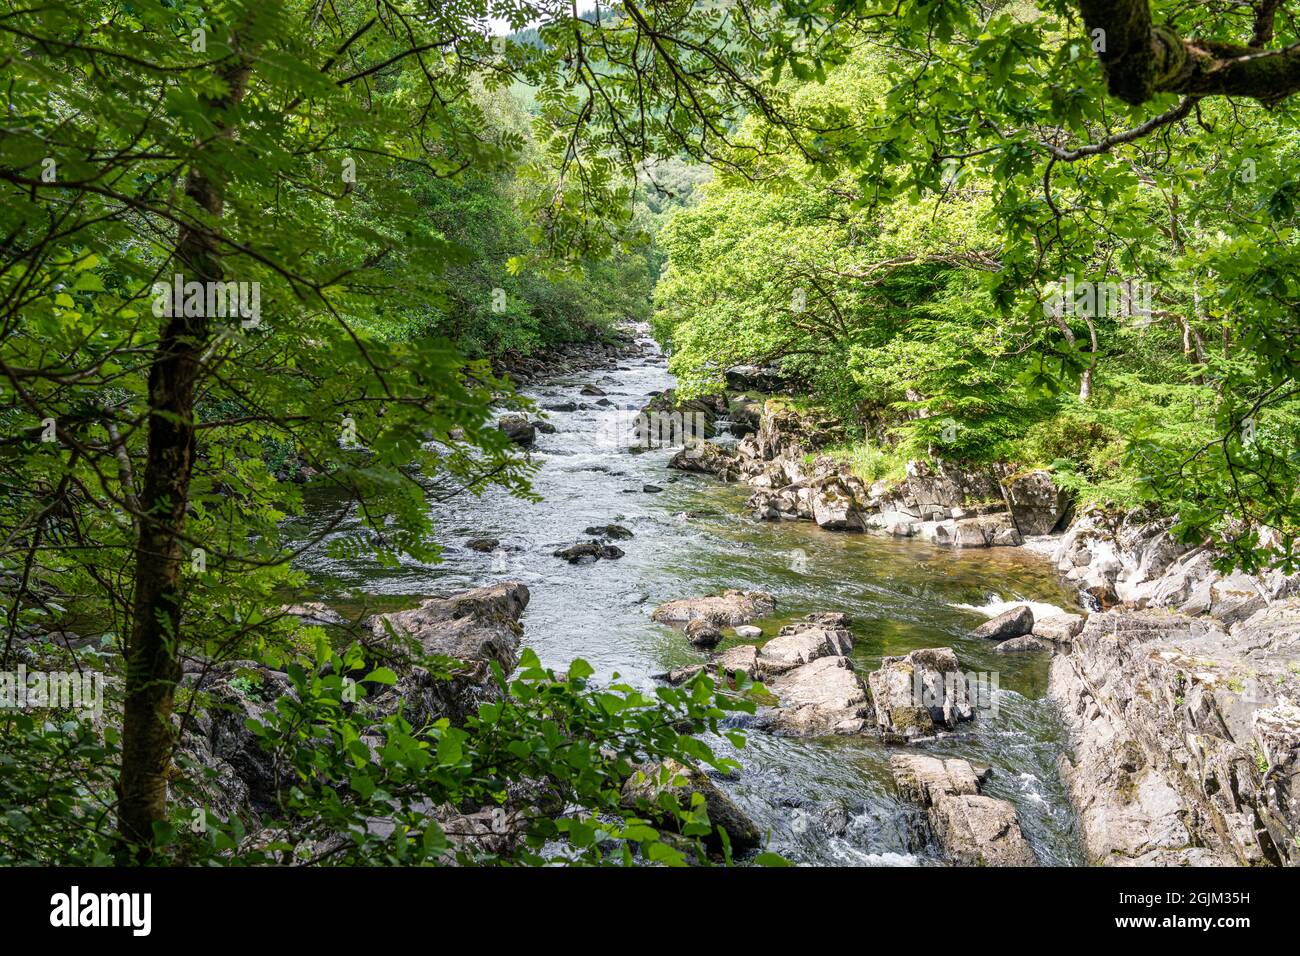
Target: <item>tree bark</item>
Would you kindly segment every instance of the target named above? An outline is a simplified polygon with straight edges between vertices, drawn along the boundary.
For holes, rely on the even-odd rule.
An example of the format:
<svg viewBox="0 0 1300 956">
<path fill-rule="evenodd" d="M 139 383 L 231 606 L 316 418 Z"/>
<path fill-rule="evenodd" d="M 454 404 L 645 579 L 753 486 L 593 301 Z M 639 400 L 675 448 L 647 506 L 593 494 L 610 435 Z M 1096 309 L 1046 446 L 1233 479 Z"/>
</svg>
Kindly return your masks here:
<svg viewBox="0 0 1300 956">
<path fill-rule="evenodd" d="M 1097 53 L 1111 95 L 1136 106 L 1160 93 L 1169 92 L 1196 95 L 1234 95 L 1256 99 L 1271 105 L 1300 90 L 1300 48 L 1294 46 L 1276 50 L 1259 49 L 1272 35 L 1272 18 L 1276 5 L 1261 10 L 1250 45 L 1210 40 L 1184 39 L 1172 27 L 1152 24 L 1148 0 L 1080 0 L 1079 5 L 1089 37 L 1102 40 Z"/>
<path fill-rule="evenodd" d="M 123 838 L 147 856 L 153 840 L 153 825 L 166 819 L 167 782 L 174 739 L 173 716 L 174 689 L 180 675 L 177 649 L 181 634 L 183 537 L 195 448 L 194 396 L 201 356 L 210 336 L 210 316 L 185 316 L 182 308 L 179 314 L 166 318 L 150 367 L 148 433 L 136 546 L 131 628 L 126 649 L 126 680 L 120 780 L 118 786 L 118 828 Z M 223 277 L 220 249 L 213 231 L 200 227 L 181 227 L 173 257 L 188 281 L 220 281 Z M 250 73 L 250 60 L 240 56 L 218 71 L 228 91 L 224 97 L 207 101 L 227 136 L 232 132 L 222 121 L 223 114 L 242 100 Z M 184 194 L 216 222 L 223 212 L 223 185 L 196 166 L 189 167 Z"/>
</svg>

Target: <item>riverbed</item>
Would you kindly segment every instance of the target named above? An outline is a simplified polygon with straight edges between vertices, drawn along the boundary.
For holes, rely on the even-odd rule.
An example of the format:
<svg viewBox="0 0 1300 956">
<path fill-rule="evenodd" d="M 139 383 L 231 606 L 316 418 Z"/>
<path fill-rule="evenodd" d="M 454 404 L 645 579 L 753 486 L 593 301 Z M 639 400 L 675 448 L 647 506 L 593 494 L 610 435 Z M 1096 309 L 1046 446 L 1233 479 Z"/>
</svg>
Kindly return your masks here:
<svg viewBox="0 0 1300 956">
<path fill-rule="evenodd" d="M 996 674 L 995 714 L 986 712 L 958 734 L 920 749 L 994 767 L 984 792 L 1015 804 L 1026 837 L 1043 865 L 1071 865 L 1083 862 L 1075 819 L 1055 769 L 1065 731 L 1045 698 L 1048 654 L 994 654 L 994 643 L 968 633 L 1005 603 L 1028 601 L 1074 611 L 1077 601 L 1042 557 L 1017 548 L 953 551 L 914 541 L 822 531 L 810 522 L 758 522 L 744 509 L 749 488 L 668 470 L 671 448 L 632 449 L 631 423 L 651 393 L 674 384 L 663 357 L 649 343 L 646 357 L 623 360 L 617 368 L 564 377 L 524 391 L 540 405 L 580 402 L 578 410 L 545 412 L 557 432 L 539 435 L 530 453 L 540 467 L 532 482 L 541 502 L 516 499 L 498 489 L 434 504 L 437 539 L 446 547 L 441 564 L 386 567 L 332 559 L 318 548 L 301 561 L 327 599 L 380 601 L 440 595 L 506 579 L 525 582 L 533 596 L 523 619 L 525 643 L 558 670 L 582 656 L 603 680 L 614 676 L 649 687 L 658 672 L 704 659 L 679 632 L 651 621 L 650 614 L 661 602 L 732 588 L 768 591 L 778 600 L 778 615 L 760 622 L 767 637 L 782 623 L 812 611 L 841 611 L 851 615 L 855 666 L 864 677 L 885 657 L 924 647 L 952 646 L 964 670 Z M 753 731 L 744 749 L 733 753 L 744 771 L 719 782 L 771 837 L 771 849 L 803 864 L 927 865 L 941 862 L 934 848 L 924 844 L 922 811 L 897 797 L 888 771 L 889 748 L 870 735 L 799 741 Z M 573 566 L 552 555 L 553 550 L 589 538 L 582 529 L 611 522 L 632 530 L 623 558 Z M 334 511 L 324 497 L 312 500 L 303 530 L 323 524 Z M 467 549 L 467 538 L 496 537 L 502 546 L 490 554 Z M 579 394 L 584 386 L 596 386 L 610 404 Z"/>
</svg>

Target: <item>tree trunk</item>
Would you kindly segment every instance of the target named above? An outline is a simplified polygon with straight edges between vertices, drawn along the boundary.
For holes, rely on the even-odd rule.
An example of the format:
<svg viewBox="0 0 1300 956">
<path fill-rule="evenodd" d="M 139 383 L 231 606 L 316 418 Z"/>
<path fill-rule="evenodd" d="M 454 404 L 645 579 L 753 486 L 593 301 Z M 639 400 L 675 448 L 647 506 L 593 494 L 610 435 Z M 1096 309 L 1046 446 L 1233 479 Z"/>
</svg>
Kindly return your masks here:
<svg viewBox="0 0 1300 956">
<path fill-rule="evenodd" d="M 174 688 L 181 674 L 177 654 L 181 630 L 182 543 L 195 450 L 194 396 L 201 356 L 210 336 L 210 317 L 180 315 L 166 318 L 149 373 L 149 424 L 136 547 L 131 628 L 126 649 L 126 679 L 121 768 L 118 790 L 118 825 L 121 835 L 148 855 L 154 823 L 166 820 L 166 796 L 174 734 L 172 723 Z M 218 281 L 223 278 L 218 244 L 214 235 L 202 228 L 181 227 L 174 258 L 186 281 Z M 193 165 L 186 176 L 185 195 L 217 221 L 223 210 L 222 185 Z M 242 100 L 250 72 L 248 59 L 240 57 L 220 72 L 229 94 L 210 102 L 220 124 L 222 113 Z"/>
<path fill-rule="evenodd" d="M 1094 374 L 1098 363 L 1098 337 L 1095 324 L 1090 316 L 1083 315 L 1089 331 L 1090 347 L 1090 363 L 1083 371 L 1080 382 L 1079 399 L 1080 403 L 1085 404 L 1090 400 L 1092 394 Z"/>
</svg>

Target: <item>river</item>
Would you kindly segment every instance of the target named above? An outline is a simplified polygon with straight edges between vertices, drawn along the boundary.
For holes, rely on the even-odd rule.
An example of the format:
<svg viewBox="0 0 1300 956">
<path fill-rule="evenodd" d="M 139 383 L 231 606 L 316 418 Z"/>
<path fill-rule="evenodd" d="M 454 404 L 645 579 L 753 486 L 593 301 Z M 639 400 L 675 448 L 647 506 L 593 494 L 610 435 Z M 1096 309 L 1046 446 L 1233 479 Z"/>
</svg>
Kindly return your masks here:
<svg viewBox="0 0 1300 956">
<path fill-rule="evenodd" d="M 541 405 L 570 401 L 589 405 L 572 412 L 547 412 L 558 431 L 539 435 L 530 454 L 541 464 L 533 484 L 543 501 L 530 503 L 493 488 L 480 498 L 464 494 L 434 506 L 437 538 L 446 548 L 442 564 L 387 567 L 333 559 L 317 548 L 301 561 L 327 599 L 389 603 L 514 579 L 526 583 L 533 597 L 523 619 L 526 644 L 557 670 L 582 656 L 597 674 L 651 686 L 653 674 L 704 659 L 680 633 L 650 620 L 659 603 L 731 587 L 772 592 L 778 600 L 778 616 L 762 622 L 766 634 L 775 634 L 775 625 L 813 611 L 844 611 L 852 617 L 855 665 L 864 678 L 885 657 L 924 647 L 951 646 L 966 671 L 997 672 L 996 715 L 981 715 L 962 733 L 922 747 L 935 755 L 962 757 L 995 768 L 984 793 L 1014 802 L 1026 836 L 1043 865 L 1071 865 L 1083 862 L 1075 819 L 1055 768 L 1065 732 L 1046 700 L 1047 654 L 995 654 L 994 643 L 968 634 L 1003 602 L 1030 601 L 1072 610 L 1077 602 L 1042 557 L 1012 548 L 953 551 L 913 541 L 822 531 L 810 522 L 758 522 L 744 510 L 749 488 L 667 470 L 668 448 L 632 454 L 627 429 L 650 393 L 673 385 L 664 360 L 653 348 L 646 357 L 623 360 L 618 368 L 560 378 L 524 391 Z M 799 740 L 753 732 L 736 757 L 745 769 L 721 784 L 771 837 L 771 848 L 798 863 L 841 865 L 925 865 L 941 862 L 936 851 L 916 839 L 923 813 L 896 796 L 888 769 L 889 748 L 870 736 Z M 629 528 L 636 537 L 618 543 L 626 557 L 575 566 L 551 555 L 555 549 L 585 538 L 584 527 L 614 522 Z M 312 499 L 302 530 L 312 531 L 334 513 L 327 497 Z M 466 538 L 499 538 L 503 548 L 486 555 L 463 547 Z M 589 383 L 605 391 L 612 406 L 600 407 L 578 390 Z M 664 488 L 659 494 L 641 490 L 647 482 Z"/>
</svg>

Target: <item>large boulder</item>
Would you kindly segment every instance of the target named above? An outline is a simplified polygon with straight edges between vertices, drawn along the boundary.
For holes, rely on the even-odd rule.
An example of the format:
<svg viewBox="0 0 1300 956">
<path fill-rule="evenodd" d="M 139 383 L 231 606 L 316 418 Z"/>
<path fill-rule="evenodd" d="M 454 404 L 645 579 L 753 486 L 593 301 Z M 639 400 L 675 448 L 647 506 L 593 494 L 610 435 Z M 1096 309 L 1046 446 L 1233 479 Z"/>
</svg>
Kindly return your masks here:
<svg viewBox="0 0 1300 956">
<path fill-rule="evenodd" d="M 973 719 L 974 711 L 968 695 L 965 677 L 961 671 L 955 653 L 949 648 L 919 649 L 901 657 L 884 657 L 878 670 L 870 674 L 868 680 L 878 728 L 889 741 L 910 742 L 955 729 L 959 722 Z"/>
<path fill-rule="evenodd" d="M 1008 802 L 981 795 L 979 791 L 991 772 L 986 769 L 978 770 L 965 760 L 957 758 L 947 759 L 918 754 L 896 754 L 890 757 L 890 768 L 900 795 L 924 808 L 932 831 L 949 861 L 959 865 L 980 866 L 1035 866 L 1037 861 L 1021 829 L 1015 807 Z"/>
<path fill-rule="evenodd" d="M 1033 627 L 1033 636 L 1042 640 L 1057 644 L 1069 644 L 1082 630 L 1086 620 L 1085 615 L 1075 614 L 1058 614 L 1035 620 Z"/>
<path fill-rule="evenodd" d="M 930 815 L 931 824 L 948 857 L 957 865 L 978 866 L 1037 866 L 1037 860 L 1023 835 L 1015 808 L 1010 802 L 981 795 L 963 795 L 940 800 L 932 809 Z"/>
<path fill-rule="evenodd" d="M 668 602 L 658 607 L 652 614 L 653 620 L 662 623 L 683 623 L 700 618 L 706 618 L 719 627 L 727 626 L 732 627 L 772 613 L 776 606 L 775 598 L 767 592 L 746 592 L 729 588 L 719 595 L 680 599 Z"/>
<path fill-rule="evenodd" d="M 795 736 L 816 736 L 830 734 L 858 734 L 865 726 L 869 706 L 867 692 L 848 657 L 832 655 L 820 657 L 766 680 L 765 685 L 780 701 L 778 709 L 770 715 L 764 725 L 766 729 Z M 758 666 L 763 667 L 761 651 Z"/>
<path fill-rule="evenodd" d="M 1002 481 L 1002 486 L 1010 513 L 1021 535 L 1046 535 L 1060 530 L 1069 518 L 1070 510 L 1070 499 L 1068 493 L 1058 488 L 1048 471 L 1040 469 L 1013 474 Z"/>
<path fill-rule="evenodd" d="M 941 797 L 966 794 L 973 795 L 979 793 L 980 787 L 990 772 L 987 768 L 977 771 L 967 760 L 956 758 L 946 759 L 923 754 L 897 753 L 890 756 L 890 769 L 900 796 L 927 808 L 934 805 Z"/>
<path fill-rule="evenodd" d="M 845 629 L 821 626 L 810 622 L 783 627 L 779 635 L 763 646 L 761 652 L 763 658 L 797 665 L 808 663 L 819 658 L 829 656 L 846 656 L 852 649 L 853 645 L 851 633 Z"/>
<path fill-rule="evenodd" d="M 396 685 L 364 684 L 367 704 L 379 715 L 401 713 L 416 726 L 445 717 L 459 724 L 483 702 L 496 698 L 499 691 L 490 674 L 494 662 L 508 674 L 516 667 L 522 629 L 518 621 L 529 601 L 529 590 L 519 582 L 505 582 L 443 598 L 428 599 L 415 608 L 372 617 L 366 624 L 371 634 L 364 647 L 367 663 L 353 678 L 360 681 L 373 666 L 386 665 L 397 673 Z M 289 675 L 249 660 L 216 664 L 190 660 L 182 677 L 182 686 L 202 693 L 206 704 L 187 712 L 181 721 L 179 753 L 210 771 L 194 777 L 195 791 L 176 795 L 188 805 L 202 806 L 224 819 L 275 812 L 283 787 L 295 778 L 284 754 L 267 752 L 248 728 L 247 721 L 264 719 L 281 698 L 295 696 Z M 431 673 L 416 660 L 426 656 L 448 657 L 461 663 L 456 675 L 446 680 Z"/>
<path fill-rule="evenodd" d="M 424 654 L 450 657 L 466 663 L 477 664 L 498 663 L 507 673 L 515 668 L 522 629 L 518 621 L 530 599 L 528 588 L 520 582 L 504 582 L 443 598 L 428 599 L 413 609 L 377 615 L 368 623 L 378 645 L 390 646 L 393 635 L 415 641 Z"/>
<path fill-rule="evenodd" d="M 715 437 L 717 433 L 717 418 L 727 411 L 725 399 L 720 396 L 703 396 L 692 399 L 681 399 L 674 389 L 668 389 L 653 398 L 642 408 L 634 425 L 635 438 L 641 447 L 672 447 Z"/>
<path fill-rule="evenodd" d="M 829 530 L 850 531 L 861 531 L 865 528 L 863 516 L 853 495 L 837 477 L 818 481 L 812 488 L 811 501 L 813 518 L 819 527 Z"/>
<path fill-rule="evenodd" d="M 784 384 L 783 372 L 777 367 L 763 367 L 751 365 L 739 365 L 727 369 L 724 374 L 727 388 L 733 391 L 748 391 L 771 392 L 781 389 Z"/>
<path fill-rule="evenodd" d="M 734 480 L 738 474 L 738 468 L 734 454 L 714 443 L 702 440 L 692 440 L 684 448 L 673 455 L 668 464 L 669 468 L 685 472 L 712 475 L 724 481 Z"/>
<path fill-rule="evenodd" d="M 973 630 L 973 636 L 1003 641 L 1033 633 L 1035 623 L 1032 609 L 1027 605 L 1020 605 L 999 614 Z"/>
</svg>

